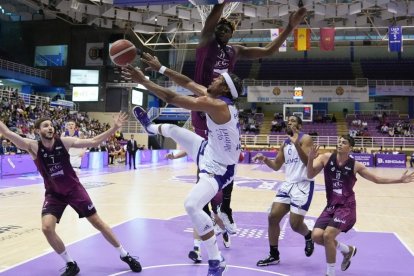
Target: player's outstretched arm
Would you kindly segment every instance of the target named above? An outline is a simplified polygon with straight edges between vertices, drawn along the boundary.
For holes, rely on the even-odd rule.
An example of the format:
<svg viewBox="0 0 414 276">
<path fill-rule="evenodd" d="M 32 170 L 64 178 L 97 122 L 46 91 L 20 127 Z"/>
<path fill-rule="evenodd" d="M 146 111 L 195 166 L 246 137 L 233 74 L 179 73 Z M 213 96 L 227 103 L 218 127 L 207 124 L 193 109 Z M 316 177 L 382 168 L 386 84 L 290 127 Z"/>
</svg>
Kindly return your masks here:
<svg viewBox="0 0 414 276">
<path fill-rule="evenodd" d="M 31 151 L 33 144 L 38 144 L 35 140 L 24 138 L 20 136 L 16 133 L 12 132 L 4 123 L 0 121 L 0 134 L 1 134 L 7 139 L 11 141 L 17 147 L 23 150 L 31 152 Z"/>
<path fill-rule="evenodd" d="M 205 23 L 205 24 L 201 32 L 201 38 L 200 36 L 199 46 L 203 46 L 213 39 L 214 39 L 214 35 L 215 29 L 222 15 L 225 5 L 223 2 L 222 4 L 218 4 L 214 5 L 214 6 L 210 13 L 207 17 Z"/>
<path fill-rule="evenodd" d="M 235 45 L 237 54 L 240 58 L 251 59 L 257 59 L 269 56 L 278 51 L 278 50 L 296 26 L 299 25 L 305 16 L 307 11 L 303 6 L 295 12 L 290 15 L 289 22 L 287 26 L 279 36 L 271 42 L 264 47 L 246 47 L 238 45 Z"/>
<path fill-rule="evenodd" d="M 155 71 L 160 72 L 169 78 L 173 81 L 180 86 L 185 88 L 191 91 L 196 95 L 203 96 L 207 95 L 207 91 L 206 87 L 202 86 L 203 85 L 198 84 L 191 79 L 186 76 L 166 67 L 162 68 L 162 64 L 161 64 L 156 56 L 153 56 L 148 53 L 143 53 L 141 60 L 149 66 L 144 70 L 149 71 Z"/>
<path fill-rule="evenodd" d="M 265 163 L 269 168 L 271 168 L 276 171 L 280 169 L 285 161 L 283 149 L 284 148 L 284 144 L 283 144 L 278 152 L 275 160 L 272 160 L 268 158 L 260 153 L 253 157 L 252 160 L 252 161 L 256 162 L 257 161 Z"/>
<path fill-rule="evenodd" d="M 372 172 L 363 164 L 357 161 L 355 163 L 356 168 L 356 172 L 366 179 L 373 182 L 377 184 L 390 184 L 407 183 L 414 182 L 414 172 L 410 173 L 407 172 L 409 171 L 404 171 L 406 172 L 400 176 L 402 177 L 394 178 L 382 177 L 377 175 Z"/>
</svg>

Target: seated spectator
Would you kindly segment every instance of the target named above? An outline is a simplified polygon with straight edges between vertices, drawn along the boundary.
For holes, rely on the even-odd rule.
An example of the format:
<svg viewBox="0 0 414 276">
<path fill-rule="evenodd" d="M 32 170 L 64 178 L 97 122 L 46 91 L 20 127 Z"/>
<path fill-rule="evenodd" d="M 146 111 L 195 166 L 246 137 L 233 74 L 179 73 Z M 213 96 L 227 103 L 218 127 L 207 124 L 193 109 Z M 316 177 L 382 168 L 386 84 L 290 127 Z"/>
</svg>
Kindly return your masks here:
<svg viewBox="0 0 414 276">
<path fill-rule="evenodd" d="M 281 131 L 281 125 L 280 127 L 279 123 L 276 118 L 274 118 L 271 123 L 271 131 L 277 132 Z"/>
<path fill-rule="evenodd" d="M 7 140 L 2 140 L 0 150 L 0 155 L 6 155 L 8 151 L 7 144 Z"/>
</svg>

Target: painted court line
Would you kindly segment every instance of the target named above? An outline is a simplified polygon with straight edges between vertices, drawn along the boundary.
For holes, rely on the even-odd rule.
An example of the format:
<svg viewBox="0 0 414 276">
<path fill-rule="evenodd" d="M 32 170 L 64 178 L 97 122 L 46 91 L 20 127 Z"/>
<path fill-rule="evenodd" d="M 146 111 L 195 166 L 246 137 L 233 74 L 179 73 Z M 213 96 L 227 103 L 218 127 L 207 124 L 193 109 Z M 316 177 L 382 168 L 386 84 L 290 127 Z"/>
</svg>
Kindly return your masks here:
<svg viewBox="0 0 414 276">
<path fill-rule="evenodd" d="M 24 264 L 42 257 L 48 254 L 55 252 L 53 249 L 49 249 L 44 253 L 28 259 L 6 268 L 2 270 L 0 270 L 0 273 L 5 272 L 12 269 Z M 77 240 L 70 243 L 65 244 L 66 247 L 77 243 L 97 235 L 101 235 L 100 231 L 96 233 L 88 235 L 83 238 Z M 136 219 L 146 219 L 148 218 L 138 217 L 139 216 L 127 220 L 109 227 L 112 229 L 121 225 L 125 223 L 127 223 Z M 160 219 L 153 219 L 156 220 L 162 220 Z"/>
<path fill-rule="evenodd" d="M 274 275 L 284 276 L 288 276 L 290 275 L 271 271 L 270 271 L 253 268 L 240 266 L 230 265 L 225 266 L 228 268 L 235 268 L 248 270 L 257 272 L 261 272 Z M 143 267 L 143 270 L 155 269 L 160 268 L 173 267 L 192 266 L 190 267 L 199 266 L 207 266 L 207 264 L 169 264 L 167 265 L 159 265 L 153 266 Z M 108 275 L 109 276 L 113 276 L 122 275 L 126 273 L 128 273 L 132 270 L 127 270 L 129 271 L 125 271 L 112 274 Z"/>
</svg>

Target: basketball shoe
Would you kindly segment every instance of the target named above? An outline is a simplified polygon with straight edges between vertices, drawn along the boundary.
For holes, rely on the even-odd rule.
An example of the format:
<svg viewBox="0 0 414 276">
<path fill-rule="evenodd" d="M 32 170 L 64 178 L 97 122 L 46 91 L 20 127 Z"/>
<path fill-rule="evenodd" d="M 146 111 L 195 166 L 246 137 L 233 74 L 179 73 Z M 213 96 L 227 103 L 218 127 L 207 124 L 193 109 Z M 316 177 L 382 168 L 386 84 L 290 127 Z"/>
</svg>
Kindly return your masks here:
<svg viewBox="0 0 414 276">
<path fill-rule="evenodd" d="M 146 111 L 140 106 L 135 106 L 133 109 L 133 113 L 135 117 L 142 125 L 148 134 L 155 135 L 155 134 L 148 130 L 148 126 L 149 126 L 152 124 L 150 120 Z"/>
<path fill-rule="evenodd" d="M 63 276 L 73 276 L 77 275 L 80 271 L 80 270 L 76 262 L 68 262 L 66 265 L 65 272 L 60 275 Z"/>
<path fill-rule="evenodd" d="M 198 246 L 194 246 L 194 249 L 189 252 L 188 256 L 193 262 L 197 264 L 197 263 L 201 263 L 202 262 L 202 258 L 200 248 Z"/>
<path fill-rule="evenodd" d="M 209 267 L 207 276 L 222 276 L 224 273 L 226 269 L 226 264 L 225 260 L 223 256 L 221 256 L 222 260 L 210 260 L 208 261 Z"/>
<path fill-rule="evenodd" d="M 140 263 L 134 258 L 129 255 L 129 254 L 124 257 L 120 257 L 120 259 L 129 265 L 130 269 L 134 272 L 141 272 L 142 268 Z"/>
<path fill-rule="evenodd" d="M 341 265 L 341 270 L 344 271 L 348 269 L 351 263 L 351 259 L 357 252 L 357 248 L 354 246 L 348 246 L 350 247 L 350 251 L 347 253 L 343 254 L 344 257 L 342 262 Z"/>
</svg>

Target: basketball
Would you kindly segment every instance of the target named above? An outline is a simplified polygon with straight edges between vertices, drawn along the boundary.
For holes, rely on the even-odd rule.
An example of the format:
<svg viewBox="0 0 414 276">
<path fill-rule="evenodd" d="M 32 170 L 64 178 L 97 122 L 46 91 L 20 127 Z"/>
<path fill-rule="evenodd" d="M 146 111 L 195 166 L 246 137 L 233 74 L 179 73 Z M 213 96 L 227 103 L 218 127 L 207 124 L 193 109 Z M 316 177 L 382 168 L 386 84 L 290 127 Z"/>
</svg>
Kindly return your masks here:
<svg viewBox="0 0 414 276">
<path fill-rule="evenodd" d="M 109 51 L 109 55 L 113 63 L 114 63 L 119 66 L 125 66 L 133 62 L 136 57 L 137 53 L 137 50 L 133 43 L 128 40 L 122 39 L 114 42 L 110 47 Z"/>
</svg>

